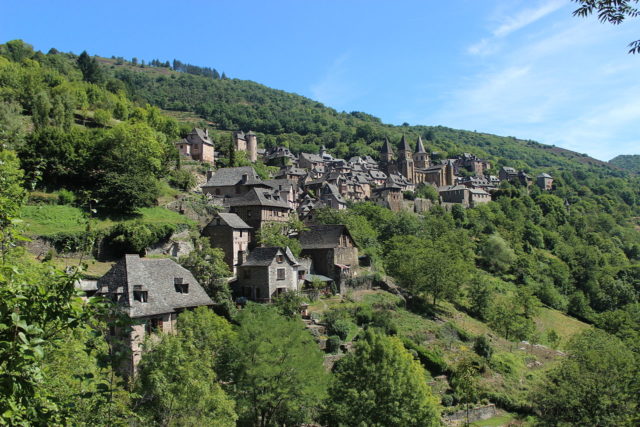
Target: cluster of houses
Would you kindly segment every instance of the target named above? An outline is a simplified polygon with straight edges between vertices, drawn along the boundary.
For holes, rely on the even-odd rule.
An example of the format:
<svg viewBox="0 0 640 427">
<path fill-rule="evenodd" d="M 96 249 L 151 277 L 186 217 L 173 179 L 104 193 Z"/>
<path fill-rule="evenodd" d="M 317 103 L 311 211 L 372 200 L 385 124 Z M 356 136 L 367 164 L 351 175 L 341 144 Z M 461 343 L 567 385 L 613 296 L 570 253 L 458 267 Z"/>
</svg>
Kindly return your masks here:
<svg viewBox="0 0 640 427">
<path fill-rule="evenodd" d="M 267 164 L 280 167 L 278 173 L 269 179 L 262 179 L 252 166 L 223 168 L 210 172 L 200 190 L 222 209 L 202 231 L 213 247 L 223 250 L 224 259 L 233 275 L 229 282 L 236 302 L 252 301 L 268 302 L 284 292 L 301 291 L 313 284 L 323 283 L 327 288 L 334 286 L 339 290 L 346 280 L 358 274 L 360 261 L 356 243 L 345 225 L 319 225 L 314 223 L 314 214 L 321 208 L 346 209 L 348 201 L 373 201 L 397 211 L 404 208 L 404 193 L 415 191 L 418 186 L 431 185 L 437 190 L 442 205 L 457 203 L 470 207 L 490 201 L 492 193 L 503 180 L 518 181 L 528 186 L 533 181 L 526 173 L 503 167 L 498 177 L 486 174 L 490 166 L 487 161 L 467 153 L 452 159 L 434 161 L 418 137 L 415 153 L 403 136 L 396 156 L 388 139 L 382 146 L 380 162 L 368 156 L 357 156 L 347 160 L 334 158 L 323 146 L 319 153 L 294 154 L 283 146 L 268 151 L 258 148 L 256 135 L 252 132 L 234 132 L 235 150 L 247 152 L 247 158 L 253 163 L 260 158 Z M 214 304 L 191 273 L 170 259 L 148 259 L 135 255 L 127 255 L 94 284 L 92 293 L 106 297 L 120 305 L 135 323 L 128 337 L 132 352 L 129 369 L 133 373 L 140 358 L 144 337 L 156 331 L 173 332 L 177 316 L 182 310 Z M 297 257 L 286 247 L 258 247 L 257 234 L 266 224 L 287 222 L 296 216 L 305 222 L 306 228 L 293 237 L 299 240 L 302 251 Z M 207 131 L 196 128 L 176 144 L 181 155 L 210 164 L 215 163 L 216 153 Z M 549 175 L 540 174 L 535 183 L 545 190 L 551 189 L 553 181 Z"/>
</svg>

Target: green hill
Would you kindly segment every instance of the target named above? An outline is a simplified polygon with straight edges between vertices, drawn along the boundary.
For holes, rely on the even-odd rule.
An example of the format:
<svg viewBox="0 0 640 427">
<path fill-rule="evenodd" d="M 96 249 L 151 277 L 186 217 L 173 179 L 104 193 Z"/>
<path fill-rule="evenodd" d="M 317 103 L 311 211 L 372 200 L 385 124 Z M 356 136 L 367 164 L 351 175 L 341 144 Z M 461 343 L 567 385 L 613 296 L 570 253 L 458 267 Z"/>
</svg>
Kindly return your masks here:
<svg viewBox="0 0 640 427">
<path fill-rule="evenodd" d="M 619 155 L 609 161 L 610 164 L 622 169 L 635 173 L 640 173 L 640 155 Z"/>
</svg>

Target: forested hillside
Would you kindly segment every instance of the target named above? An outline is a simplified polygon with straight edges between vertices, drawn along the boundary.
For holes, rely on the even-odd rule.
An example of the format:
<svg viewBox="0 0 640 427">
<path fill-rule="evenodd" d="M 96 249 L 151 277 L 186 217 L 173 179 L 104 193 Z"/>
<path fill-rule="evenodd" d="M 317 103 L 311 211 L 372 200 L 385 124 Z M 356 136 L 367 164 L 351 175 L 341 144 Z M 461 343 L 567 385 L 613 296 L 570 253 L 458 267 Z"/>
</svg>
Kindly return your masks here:
<svg viewBox="0 0 640 427">
<path fill-rule="evenodd" d="M 634 154 L 636 155 L 620 155 L 609 161 L 609 163 L 621 169 L 636 173 L 640 173 L 640 155 Z"/>
<path fill-rule="evenodd" d="M 434 126 L 390 126 L 363 112 L 341 113 L 303 97 L 219 74 L 216 70 L 176 62 L 152 61 L 152 65 L 52 51 L 45 54 L 18 40 L 0 46 L 0 425 L 295 425 L 439 425 L 441 413 L 490 402 L 526 423 L 549 425 L 638 425 L 640 385 L 640 176 L 583 155 L 525 140 Z M 440 159 L 466 151 L 491 160 L 493 174 L 502 165 L 554 175 L 552 191 L 505 182 L 493 195 L 493 201 L 471 209 L 434 207 L 425 213 L 395 212 L 370 202 L 352 203 L 347 210 L 321 209 L 316 217 L 320 224 L 345 224 L 362 254 L 368 255 L 367 278 L 397 291 L 368 290 L 308 301 L 315 318 L 328 328 L 324 355 L 297 315 L 303 297 L 288 292 L 273 305 L 250 304 L 240 311 L 231 299 L 221 251 L 210 248 L 195 222 L 163 207 L 177 196 L 216 212 L 201 195 L 190 193 L 197 176 L 209 168 L 202 164 L 185 165 L 173 144 L 199 120 L 210 128 L 224 165 L 237 166 L 247 159 L 226 157 L 230 131 L 253 129 L 264 146 L 286 145 L 295 152 L 316 152 L 323 144 L 339 157 L 368 154 L 377 157 L 385 137 L 397 144 L 404 133 L 413 144 L 419 135 Z M 186 311 L 177 318 L 177 334 L 159 334 L 142 357 L 138 376 L 126 382 L 117 369 L 128 353 L 111 338 L 111 325 L 130 326 L 112 302 L 102 299 L 79 300 L 74 284 L 84 276 L 98 239 L 106 239 L 114 259 L 125 253 L 139 253 L 178 230 L 191 230 L 195 250 L 177 260 L 192 272 L 220 310 Z M 57 253 L 31 254 L 25 249 L 26 235 L 58 243 Z M 80 258 L 74 267 L 61 272 L 53 261 L 69 252 Z M 259 238 L 285 244 L 293 237 L 266 233 Z M 322 362 L 342 357 L 329 373 Z M 260 161 L 254 165 L 265 177 L 269 171 Z"/>
</svg>

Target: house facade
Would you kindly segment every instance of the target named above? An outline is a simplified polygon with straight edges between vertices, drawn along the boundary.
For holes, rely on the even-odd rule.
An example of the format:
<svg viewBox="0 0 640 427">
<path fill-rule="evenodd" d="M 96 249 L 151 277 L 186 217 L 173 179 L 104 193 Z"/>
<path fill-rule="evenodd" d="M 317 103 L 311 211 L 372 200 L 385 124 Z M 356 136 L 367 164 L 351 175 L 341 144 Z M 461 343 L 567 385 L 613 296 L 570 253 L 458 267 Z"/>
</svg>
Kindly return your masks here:
<svg viewBox="0 0 640 427">
<path fill-rule="evenodd" d="M 260 247 L 252 250 L 244 264 L 238 266 L 237 280 L 232 285 L 234 296 L 243 297 L 256 302 L 269 302 L 282 293 L 292 291 L 299 291 L 301 282 L 304 278 L 304 271 L 300 269 L 300 265 L 288 248 L 270 247 Z"/>
<path fill-rule="evenodd" d="M 208 129 L 203 130 L 195 127 L 185 138 L 175 143 L 180 155 L 188 157 L 192 159 L 213 164 L 215 163 L 214 143 L 209 138 Z"/>
<path fill-rule="evenodd" d="M 144 259 L 137 255 L 127 255 L 118 262 L 103 276 L 97 282 L 97 295 L 111 300 L 132 320 L 131 331 L 111 328 L 112 335 L 109 339 L 122 339 L 129 347 L 132 353 L 123 368 L 126 375 L 134 375 L 142 354 L 142 347 L 146 338 L 157 332 L 171 333 L 175 331 L 177 316 L 181 311 L 202 306 L 213 306 L 213 302 L 190 272 L 170 259 Z"/>
<path fill-rule="evenodd" d="M 301 256 L 308 257 L 312 260 L 313 269 L 313 273 L 329 277 L 338 283 L 351 274 L 358 265 L 358 249 L 356 244 L 345 225 L 310 225 L 308 229 L 301 232 L 299 236 L 300 242 L 302 249 Z"/>
<path fill-rule="evenodd" d="M 221 249 L 224 253 L 224 260 L 227 264 L 235 276 L 237 272 L 237 266 L 246 260 L 251 240 L 251 234 L 252 228 L 243 221 L 240 217 L 233 213 L 220 213 L 202 230 L 202 235 L 209 238 L 212 247 Z"/>
</svg>

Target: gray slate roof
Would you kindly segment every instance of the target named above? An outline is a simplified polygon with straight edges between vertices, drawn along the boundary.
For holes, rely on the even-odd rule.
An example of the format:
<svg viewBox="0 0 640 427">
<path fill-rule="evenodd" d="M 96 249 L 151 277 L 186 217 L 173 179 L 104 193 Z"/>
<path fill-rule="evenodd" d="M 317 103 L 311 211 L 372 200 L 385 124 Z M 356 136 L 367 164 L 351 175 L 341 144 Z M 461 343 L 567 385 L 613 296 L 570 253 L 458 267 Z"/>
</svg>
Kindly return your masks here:
<svg viewBox="0 0 640 427">
<path fill-rule="evenodd" d="M 230 186 L 236 185 L 242 181 L 243 175 L 247 174 L 247 180 L 246 185 L 259 184 L 261 181 L 254 169 L 250 166 L 243 166 L 245 167 L 224 168 L 218 169 L 215 173 L 203 187 Z"/>
<path fill-rule="evenodd" d="M 346 226 L 341 224 L 337 225 L 310 225 L 307 230 L 300 232 L 299 238 L 302 249 L 328 249 L 338 247 L 340 236 L 344 234 L 351 236 Z"/>
<path fill-rule="evenodd" d="M 276 247 L 259 247 L 252 250 L 249 255 L 246 262 L 242 264 L 242 267 L 249 266 L 269 266 L 278 254 L 285 255 L 291 265 L 297 266 L 299 265 L 296 259 L 293 255 L 288 247 L 284 248 Z"/>
<path fill-rule="evenodd" d="M 265 188 L 253 188 L 243 196 L 225 199 L 225 203 L 230 207 L 239 206 L 265 206 L 285 208 L 290 208 L 288 202 L 280 196 L 279 191 Z"/>
<path fill-rule="evenodd" d="M 221 221 L 220 222 L 232 228 L 237 229 L 252 229 L 252 227 L 246 224 L 237 214 L 233 213 L 219 213 L 218 216 Z M 218 218 L 214 218 L 209 225 L 218 225 L 217 222 Z"/>
<path fill-rule="evenodd" d="M 142 259 L 137 255 L 125 255 L 125 258 L 116 263 L 103 277 L 98 280 L 98 295 L 107 295 L 115 293 L 122 293 L 117 304 L 132 318 L 145 317 L 174 312 L 178 309 L 202 306 L 209 306 L 214 304 L 204 290 L 189 271 L 170 259 Z M 138 289 L 149 293 L 147 302 L 134 301 L 133 291 Z M 175 290 L 175 279 L 181 279 L 189 285 L 187 293 L 180 293 Z"/>
</svg>

